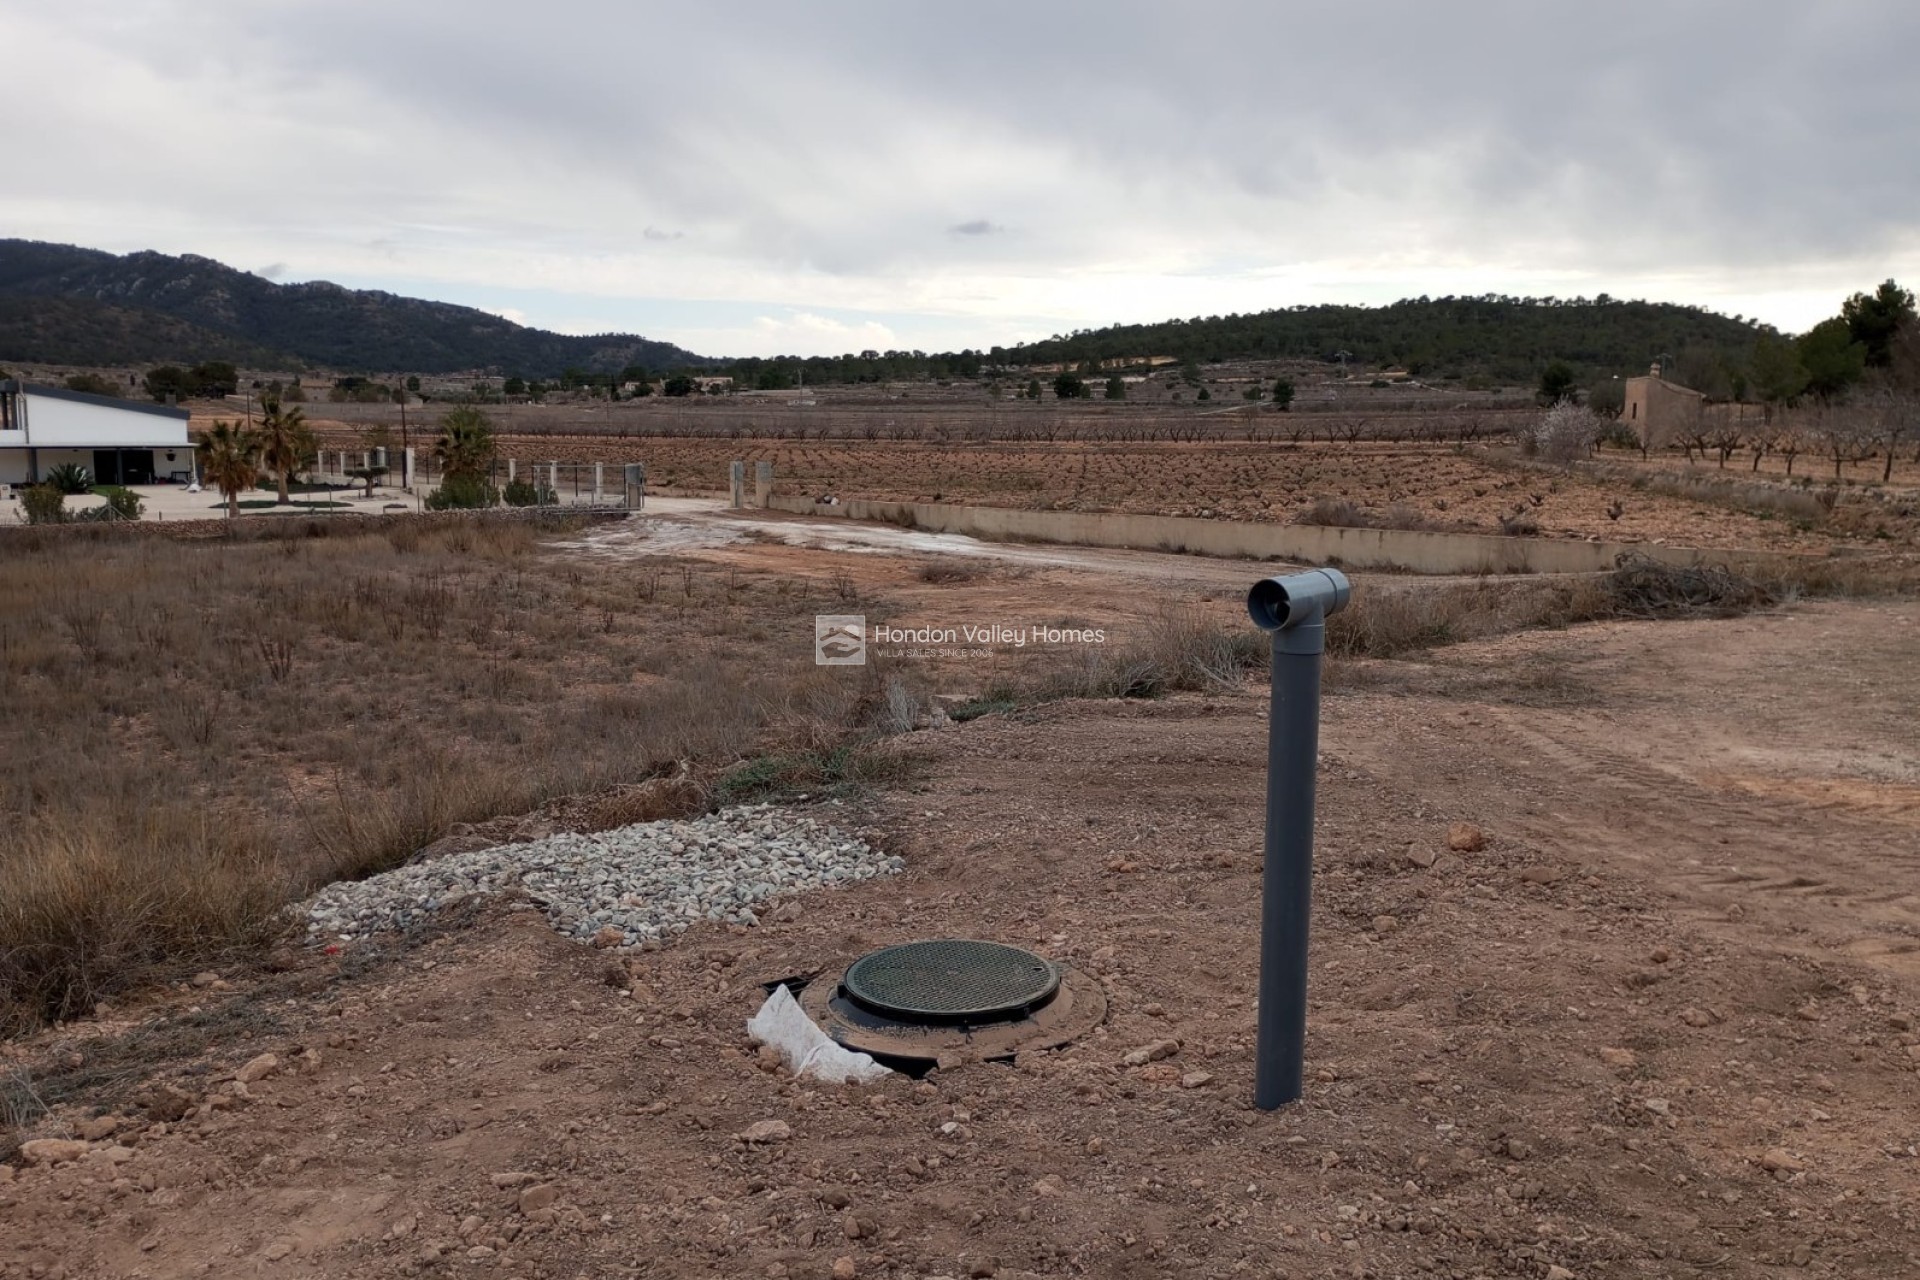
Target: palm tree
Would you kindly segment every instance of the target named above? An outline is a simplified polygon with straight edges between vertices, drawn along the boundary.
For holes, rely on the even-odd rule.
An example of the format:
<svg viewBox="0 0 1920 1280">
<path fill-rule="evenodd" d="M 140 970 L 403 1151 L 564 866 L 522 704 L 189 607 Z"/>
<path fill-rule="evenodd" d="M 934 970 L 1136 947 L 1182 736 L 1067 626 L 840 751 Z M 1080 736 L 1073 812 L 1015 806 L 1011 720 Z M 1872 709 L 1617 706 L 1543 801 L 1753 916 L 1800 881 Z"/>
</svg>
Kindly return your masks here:
<svg viewBox="0 0 1920 1280">
<path fill-rule="evenodd" d="M 199 461 L 202 474 L 227 497 L 229 517 L 238 515 L 238 495 L 258 483 L 263 441 L 258 433 L 240 424 L 216 420 L 210 430 L 198 433 Z"/>
<path fill-rule="evenodd" d="M 434 446 L 435 457 L 440 461 L 445 476 L 479 479 L 487 475 L 494 460 L 495 446 L 491 424 L 484 413 L 474 407 L 461 407 L 450 411 L 441 419 L 441 433 Z"/>
<path fill-rule="evenodd" d="M 316 446 L 314 436 L 300 408 L 283 409 L 279 401 L 270 399 L 265 403 L 262 426 L 257 434 L 260 447 L 260 463 L 277 476 L 279 504 L 290 503 L 289 484 L 292 474 L 313 458 Z"/>
</svg>

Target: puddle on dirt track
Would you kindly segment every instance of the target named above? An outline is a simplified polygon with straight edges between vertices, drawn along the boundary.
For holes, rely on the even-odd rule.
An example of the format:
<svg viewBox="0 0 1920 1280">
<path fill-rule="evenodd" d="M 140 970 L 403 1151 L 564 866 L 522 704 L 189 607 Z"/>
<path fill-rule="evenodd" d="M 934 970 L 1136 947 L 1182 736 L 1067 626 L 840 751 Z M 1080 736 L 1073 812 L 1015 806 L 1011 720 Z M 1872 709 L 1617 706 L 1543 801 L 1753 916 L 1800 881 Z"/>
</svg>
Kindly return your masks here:
<svg viewBox="0 0 1920 1280">
<path fill-rule="evenodd" d="M 1272 570 L 1272 562 L 1220 559 L 1141 550 L 988 541 L 969 536 L 842 519 L 773 519 L 756 512 L 739 516 L 720 504 L 702 499 L 651 499 L 649 513 L 592 529 L 581 537 L 553 543 L 553 549 L 613 561 L 704 552 L 755 543 L 863 556 L 940 556 L 979 562 L 994 561 L 1036 569 L 1062 569 L 1209 584 L 1236 591 Z M 1369 575 L 1369 581 L 1391 581 L 1390 575 Z"/>
<path fill-rule="evenodd" d="M 745 541 L 747 536 L 739 529 L 711 521 L 697 521 L 655 516 L 636 516 L 620 522 L 597 525 L 581 537 L 552 543 L 554 549 L 593 557 L 620 561 L 653 556 L 666 556 L 725 547 Z"/>
<path fill-rule="evenodd" d="M 1072 553 L 993 545 L 962 535 L 907 530 L 889 526 L 832 526 L 806 522 L 708 516 L 689 518 L 667 515 L 647 515 L 595 528 L 581 537 L 552 544 L 556 549 L 619 560 L 710 550 L 754 540 L 835 552 L 874 554 L 943 554 L 963 557 L 1026 560 L 1049 564 L 1074 561 Z"/>
</svg>

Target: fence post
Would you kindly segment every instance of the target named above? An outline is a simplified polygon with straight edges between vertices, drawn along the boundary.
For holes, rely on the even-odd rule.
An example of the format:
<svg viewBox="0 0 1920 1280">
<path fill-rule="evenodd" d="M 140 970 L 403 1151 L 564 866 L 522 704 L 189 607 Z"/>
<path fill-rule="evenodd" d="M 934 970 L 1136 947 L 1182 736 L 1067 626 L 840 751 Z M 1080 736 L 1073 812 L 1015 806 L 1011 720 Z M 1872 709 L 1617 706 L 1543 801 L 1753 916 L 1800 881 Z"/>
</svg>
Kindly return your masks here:
<svg viewBox="0 0 1920 1280">
<path fill-rule="evenodd" d="M 603 484 L 603 463 L 596 461 L 593 465 L 592 503 L 596 508 L 601 504 Z"/>
<path fill-rule="evenodd" d="M 745 472 L 745 464 L 743 460 L 737 460 L 730 463 L 729 471 L 730 493 L 730 506 L 734 509 L 744 508 Z"/>
<path fill-rule="evenodd" d="M 415 449 L 410 446 L 404 449 L 402 456 L 402 490 L 411 494 L 414 484 L 416 462 Z"/>
</svg>

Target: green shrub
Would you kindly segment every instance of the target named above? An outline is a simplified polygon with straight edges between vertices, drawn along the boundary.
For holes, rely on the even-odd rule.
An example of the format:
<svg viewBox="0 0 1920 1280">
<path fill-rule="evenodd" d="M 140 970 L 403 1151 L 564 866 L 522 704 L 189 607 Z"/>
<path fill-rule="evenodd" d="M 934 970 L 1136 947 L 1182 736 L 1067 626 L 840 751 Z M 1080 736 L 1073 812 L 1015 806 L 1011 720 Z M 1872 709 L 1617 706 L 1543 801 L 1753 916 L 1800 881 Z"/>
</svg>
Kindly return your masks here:
<svg viewBox="0 0 1920 1280">
<path fill-rule="evenodd" d="M 51 484 L 40 484 L 27 488 L 21 498 L 24 515 L 29 524 L 56 524 L 68 522 L 69 514 L 65 509 L 63 492 Z"/>
<path fill-rule="evenodd" d="M 79 519 L 95 521 L 138 520 L 144 512 L 144 504 L 137 494 L 123 486 L 103 485 L 94 487 L 93 492 L 107 501 L 105 506 L 76 514 Z"/>
<path fill-rule="evenodd" d="M 64 382 L 67 389 L 79 392 L 118 398 L 120 394 L 120 387 L 117 382 L 94 373 L 82 373 L 69 376 Z"/>
<path fill-rule="evenodd" d="M 502 495 L 506 504 L 513 507 L 523 507 L 557 505 L 557 495 L 552 488 L 537 485 L 530 481 L 517 478 L 508 482 L 503 488 Z"/>
<path fill-rule="evenodd" d="M 897 783 L 914 775 L 919 763 L 913 757 L 878 750 L 870 740 L 854 740 L 823 749 L 761 755 L 747 760 L 715 780 L 710 800 L 717 807 L 788 800 L 798 796 L 858 794 L 870 787 Z"/>
<path fill-rule="evenodd" d="M 491 507 L 499 503 L 500 491 L 488 483 L 483 477 L 457 473 L 445 477 L 438 489 L 428 496 L 425 505 L 428 510 L 439 511 L 462 509 L 479 509 Z"/>
<path fill-rule="evenodd" d="M 88 468 L 79 464 L 68 463 L 50 468 L 47 474 L 45 483 L 64 495 L 83 495 L 91 492 L 94 485 L 93 477 Z"/>
<path fill-rule="evenodd" d="M 1610 422 L 1602 429 L 1598 438 L 1598 444 L 1603 447 L 1637 451 L 1640 447 L 1641 441 L 1634 428 L 1617 420 Z"/>
</svg>

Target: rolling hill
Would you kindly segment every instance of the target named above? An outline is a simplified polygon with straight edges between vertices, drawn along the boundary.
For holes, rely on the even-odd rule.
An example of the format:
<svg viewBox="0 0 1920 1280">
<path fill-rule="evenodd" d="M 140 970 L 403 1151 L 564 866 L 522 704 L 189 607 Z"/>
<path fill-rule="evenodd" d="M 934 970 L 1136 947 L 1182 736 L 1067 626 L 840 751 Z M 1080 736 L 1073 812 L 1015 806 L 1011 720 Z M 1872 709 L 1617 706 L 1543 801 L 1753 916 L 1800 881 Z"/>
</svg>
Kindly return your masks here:
<svg viewBox="0 0 1920 1280">
<path fill-rule="evenodd" d="M 1399 366 L 1422 378 L 1440 379 L 1484 377 L 1500 382 L 1531 384 L 1552 361 L 1566 361 L 1580 381 L 1643 372 L 1654 358 L 1741 368 L 1769 327 L 1687 305 L 1611 299 L 1522 298 L 1492 296 L 1416 298 L 1377 307 L 1329 304 L 1083 330 L 1021 345 L 935 355 L 897 351 L 832 357 L 755 359 L 727 362 L 731 372 L 749 385 L 779 385 L 800 370 L 809 383 L 884 381 L 913 376 L 972 377 L 987 369 L 1066 365 L 1121 370 L 1153 357 L 1204 364 L 1234 361 L 1339 361 L 1342 353 L 1355 371 Z"/>
<path fill-rule="evenodd" d="M 1510 381 L 1534 380 L 1549 361 L 1563 360 L 1581 374 L 1643 372 L 1650 359 L 1700 347 L 1742 359 L 1771 328 L 1687 305 L 1611 299 L 1522 298 L 1492 296 L 1407 299 L 1380 307 L 1337 305 L 1300 306 L 1258 313 L 1113 327 L 1061 336 L 1017 349 L 1023 362 L 1114 361 L 1151 354 L 1203 361 L 1282 358 L 1332 360 L 1342 351 L 1359 368 L 1399 365 L 1418 375 L 1483 372 Z"/>
<path fill-rule="evenodd" d="M 142 252 L 122 256 L 68 245 L 0 239 L 0 359 L 73 364 L 128 364 L 222 359 L 258 366 L 318 366 L 341 371 L 443 373 L 477 370 L 551 377 L 570 367 L 610 372 L 635 364 L 658 370 L 710 363 L 676 346 L 628 334 L 571 336 L 530 328 L 473 308 L 318 282 L 280 284 L 203 257 Z"/>
<path fill-rule="evenodd" d="M 252 367 L 318 366 L 348 373 L 453 373 L 472 369 L 550 378 L 568 368 L 606 373 L 639 364 L 653 371 L 722 366 L 748 386 L 784 387 L 800 372 L 813 384 L 941 377 L 971 378 L 993 368 L 1067 363 L 1112 368 L 1155 356 L 1195 362 L 1347 359 L 1358 369 L 1402 365 L 1417 376 L 1532 382 L 1551 361 L 1566 361 L 1582 380 L 1641 371 L 1659 355 L 1738 368 L 1770 327 L 1686 305 L 1606 298 L 1423 297 L 1375 307 L 1328 304 L 1084 330 L 1018 346 L 939 354 L 898 351 L 826 357 L 714 360 L 631 334 L 570 336 L 529 328 L 477 309 L 319 282 L 280 284 L 206 258 L 142 252 L 121 256 L 74 246 L 0 239 L 0 360 L 108 366 L 221 359 Z"/>
</svg>

